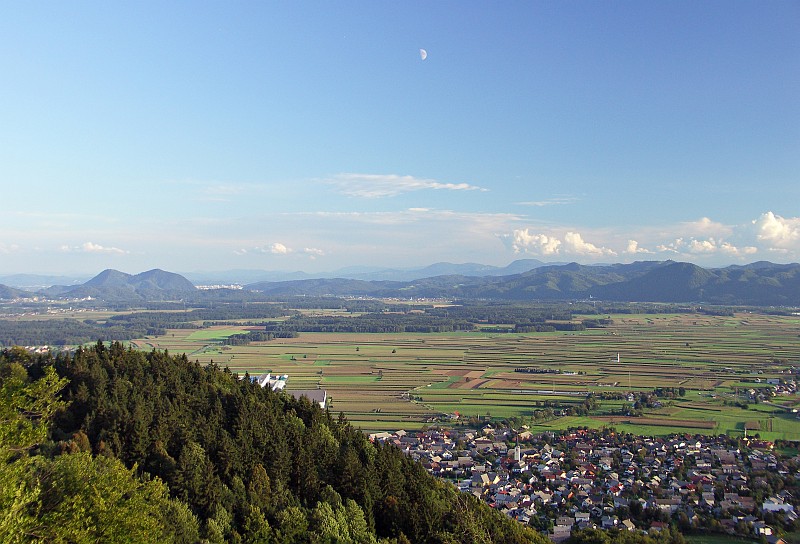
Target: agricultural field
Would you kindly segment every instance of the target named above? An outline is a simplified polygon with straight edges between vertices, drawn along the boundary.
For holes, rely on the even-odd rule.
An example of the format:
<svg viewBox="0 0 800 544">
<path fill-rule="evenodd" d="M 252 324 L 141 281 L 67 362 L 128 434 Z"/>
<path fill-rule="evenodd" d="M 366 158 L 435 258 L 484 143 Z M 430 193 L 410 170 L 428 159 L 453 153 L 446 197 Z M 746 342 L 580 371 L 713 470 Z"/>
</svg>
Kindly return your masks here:
<svg viewBox="0 0 800 544">
<path fill-rule="evenodd" d="M 190 359 L 229 367 L 234 372 L 258 375 L 267 372 L 290 375 L 286 390 L 326 388 L 334 412 L 344 412 L 353 423 L 365 429 L 419 428 L 437 421 L 454 421 L 454 415 L 498 418 L 521 417 L 540 430 L 582 426 L 609 426 L 641 435 L 662 435 L 677 432 L 732 435 L 757 434 L 766 439 L 800 439 L 800 421 L 792 411 L 800 406 L 800 396 L 774 396 L 766 402 L 743 404 L 748 395 L 766 391 L 768 379 L 787 379 L 792 365 L 800 367 L 800 318 L 741 312 L 729 317 L 698 314 L 609 314 L 610 326 L 582 331 L 512 334 L 479 332 L 459 333 L 301 333 L 295 338 L 283 338 L 237 346 L 222 345 L 225 337 L 255 329 L 252 325 L 208 327 L 200 330 L 170 329 L 165 334 L 130 342 L 137 349 L 167 349 L 172 353 L 186 353 Z M 622 415 L 630 396 L 653 391 L 656 387 L 681 389 L 684 394 L 660 399 L 660 406 L 644 408 L 638 417 Z M 580 406 L 590 394 L 599 402 L 589 415 L 563 415 L 570 406 Z"/>
</svg>

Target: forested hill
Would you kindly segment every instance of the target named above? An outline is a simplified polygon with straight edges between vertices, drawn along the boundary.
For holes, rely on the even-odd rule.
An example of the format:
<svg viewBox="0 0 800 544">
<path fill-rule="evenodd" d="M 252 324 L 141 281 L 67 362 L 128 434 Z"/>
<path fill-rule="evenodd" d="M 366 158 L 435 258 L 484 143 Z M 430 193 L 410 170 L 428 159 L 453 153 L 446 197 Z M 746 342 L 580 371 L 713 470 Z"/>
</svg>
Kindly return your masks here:
<svg viewBox="0 0 800 544">
<path fill-rule="evenodd" d="M 205 538 L 212 542 L 512 542 L 548 542 L 542 536 L 433 477 L 393 446 L 374 445 L 340 416 L 336 419 L 305 399 L 297 401 L 285 394 L 263 389 L 214 366 L 203 367 L 182 357 L 156 351 L 145 353 L 126 350 L 117 342 L 108 347 L 98 343 L 94 348 L 78 350 L 75 354 L 33 359 L 23 349 L 0 351 L 0 384 L 13 366 L 27 368 L 31 378 L 46 377 L 48 367 L 69 382 L 61 394 L 66 404 L 55 416 L 51 429 L 52 445 L 44 451 L 65 452 L 56 459 L 89 452 L 98 459 L 115 458 L 144 474 L 164 480 L 173 499 L 188 505 L 199 521 L 197 534 L 185 537 L 184 542 Z M 182 516 L 181 527 L 193 526 Z"/>
<path fill-rule="evenodd" d="M 277 296 L 304 294 L 310 296 L 329 295 L 342 296 L 412 297 L 511 300 L 516 301 L 594 299 L 624 302 L 668 302 L 673 303 L 696 302 L 735 305 L 800 305 L 800 264 L 777 264 L 762 262 L 716 269 L 706 269 L 693 264 L 670 261 L 653 261 L 622 264 L 585 266 L 576 263 L 554 266 L 542 266 L 520 274 L 498 277 L 437 276 L 408 282 L 375 282 L 347 280 L 300 280 L 288 282 L 265 282 L 248 285 L 247 288 Z"/>
<path fill-rule="evenodd" d="M 0 284 L 0 300 L 11 300 L 17 298 L 34 296 L 31 294 L 19 289 L 14 288 L 4 285 Z"/>
<path fill-rule="evenodd" d="M 44 295 L 74 298 L 94 297 L 108 301 L 133 301 L 142 300 L 153 301 L 177 299 L 196 292 L 195 286 L 181 275 L 156 269 L 138 274 L 132 275 L 111 269 L 107 269 L 80 286 L 54 286 L 42 291 Z"/>
</svg>

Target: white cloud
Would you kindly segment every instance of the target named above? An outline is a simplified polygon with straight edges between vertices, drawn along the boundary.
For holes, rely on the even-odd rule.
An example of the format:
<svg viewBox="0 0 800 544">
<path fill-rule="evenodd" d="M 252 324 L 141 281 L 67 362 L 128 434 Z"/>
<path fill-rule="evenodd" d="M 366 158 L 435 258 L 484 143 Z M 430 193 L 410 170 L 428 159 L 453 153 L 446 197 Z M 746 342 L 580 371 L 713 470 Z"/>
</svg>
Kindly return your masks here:
<svg viewBox="0 0 800 544">
<path fill-rule="evenodd" d="M 673 229 L 640 229 L 648 233 L 651 246 L 661 253 L 668 253 L 678 258 L 712 259 L 716 257 L 725 257 L 741 259 L 751 258 L 762 252 L 780 254 L 788 259 L 800 257 L 800 217 L 785 218 L 769 211 L 762 214 L 755 220 L 740 224 L 726 225 L 704 217 L 696 221 L 676 224 Z M 663 236 L 670 231 L 678 236 L 671 241 L 663 241 Z"/>
<path fill-rule="evenodd" d="M 542 234 L 537 234 L 531 233 L 528 228 L 514 230 L 511 236 L 511 246 L 515 253 L 523 252 L 538 255 L 554 255 L 558 254 L 561 243 L 560 239 Z"/>
<path fill-rule="evenodd" d="M 698 240 L 694 239 L 689 242 L 688 247 L 688 251 L 692 253 L 714 253 L 718 251 L 718 248 L 715 241 L 713 239 L 702 240 Z"/>
<path fill-rule="evenodd" d="M 712 254 L 719 253 L 737 257 L 754 254 L 758 251 L 756 247 L 748 246 L 739 248 L 727 241 L 717 240 L 713 238 L 703 239 L 705 240 L 693 239 L 688 243 L 688 252 L 694 254 Z"/>
<path fill-rule="evenodd" d="M 594 257 L 609 255 L 616 255 L 616 251 L 603 247 L 599 247 L 584 240 L 581 234 L 570 231 L 564 234 L 563 240 L 556 236 L 542 233 L 536 233 L 527 228 L 514 230 L 512 234 L 500 237 L 508 244 L 516 254 L 522 252 L 542 256 L 547 256 L 564 254 L 571 255 L 580 255 Z"/>
<path fill-rule="evenodd" d="M 674 241 L 662 244 L 657 245 L 656 248 L 659 252 L 680 253 L 685 244 L 683 238 L 678 238 L 674 240 Z"/>
<path fill-rule="evenodd" d="M 687 240 L 679 238 L 670 243 L 657 246 L 658 251 L 673 253 L 688 256 L 707 256 L 719 254 L 735 257 L 743 257 L 748 255 L 752 255 L 758 252 L 758 248 L 753 246 L 737 246 L 730 242 L 720 239 L 712 237 L 704 238 L 696 238 L 692 237 Z"/>
<path fill-rule="evenodd" d="M 422 190 L 430 190 L 487 191 L 487 189 L 466 183 L 444 183 L 437 180 L 390 174 L 372 174 L 342 173 L 321 181 L 334 186 L 345 195 L 366 198 L 376 198 L 397 196 L 404 193 Z"/>
<path fill-rule="evenodd" d="M 75 246 L 63 245 L 60 247 L 61 251 L 68 252 L 98 253 L 111 254 L 126 254 L 130 252 L 116 247 L 107 247 L 88 241 L 79 246 Z"/>
<path fill-rule="evenodd" d="M 800 225 L 796 226 L 790 221 L 764 213 L 759 231 L 762 238 L 768 237 L 777 242 L 767 249 L 762 241 L 758 243 L 753 225 L 749 225 L 749 235 L 745 225 L 725 225 L 705 217 L 696 221 L 679 223 L 665 228 L 641 227 L 637 229 L 637 239 L 626 238 L 618 229 L 593 230 L 589 234 L 590 241 L 586 239 L 586 234 L 571 230 L 561 233 L 552 227 L 538 231 L 529 228 L 513 230 L 511 234 L 499 236 L 515 253 L 524 252 L 544 257 L 556 255 L 582 257 L 588 260 L 618 256 L 659 255 L 663 258 L 718 262 L 722 259 L 743 259 L 750 258 L 765 250 L 792 256 L 794 250 L 790 247 L 796 237 L 800 242 Z M 679 235 L 672 238 L 665 238 L 670 233 Z M 703 232 L 716 234 L 703 236 Z M 785 245 L 779 248 L 778 243 Z"/>
<path fill-rule="evenodd" d="M 608 248 L 595 246 L 594 244 L 584 241 L 581 235 L 575 232 L 567 232 L 564 236 L 564 243 L 567 253 L 572 253 L 580 255 L 595 256 L 600 256 L 607 255 L 611 256 L 616 255 L 616 252 Z"/>
<path fill-rule="evenodd" d="M 316 218 L 344 223 L 378 225 L 395 225 L 418 224 L 425 221 L 448 222 L 461 225 L 463 229 L 477 224 L 482 228 L 490 229 L 494 232 L 511 229 L 510 224 L 516 224 L 523 220 L 524 216 L 514 214 L 502 213 L 458 212 L 450 210 L 423 208 L 409 208 L 405 210 L 394 211 L 364 212 L 353 211 L 349 212 L 300 212 L 284 213 L 280 215 L 288 218 L 305 217 Z"/>
<path fill-rule="evenodd" d="M 767 242 L 771 246 L 770 249 L 800 249 L 800 217 L 790 218 L 784 218 L 770 211 L 761 215 L 757 220 L 753 221 L 757 232 L 756 236 L 759 241 Z"/>
<path fill-rule="evenodd" d="M 758 252 L 758 248 L 752 246 L 736 247 L 731 244 L 727 242 L 722 242 L 720 245 L 720 249 L 722 253 L 724 253 L 736 256 L 753 255 Z"/>
<path fill-rule="evenodd" d="M 270 245 L 267 251 L 270 253 L 275 254 L 284 255 L 292 252 L 292 250 L 283 244 L 279 242 L 275 242 Z"/>
<path fill-rule="evenodd" d="M 556 196 L 552 198 L 543 200 L 535 201 L 525 201 L 517 203 L 520 205 L 537 207 L 541 207 L 557 205 L 561 205 L 570 204 L 576 202 L 577 198 L 573 196 L 563 195 L 565 196 Z"/>
<path fill-rule="evenodd" d="M 275 242 L 265 246 L 256 247 L 251 251 L 258 253 L 267 253 L 275 255 L 288 255 L 292 253 L 306 255 L 313 259 L 317 257 L 326 255 L 325 251 L 317 248 L 310 247 L 306 247 L 300 250 L 295 250 L 280 242 Z M 239 256 L 247 255 L 251 252 L 244 248 L 233 250 L 233 253 Z"/>
<path fill-rule="evenodd" d="M 628 240 L 627 246 L 624 252 L 631 254 L 652 254 L 653 252 L 645 248 L 639 247 L 638 241 L 630 239 L 632 240 Z"/>
<path fill-rule="evenodd" d="M 709 255 L 722 252 L 724 246 L 732 255 L 734 246 L 726 240 L 734 235 L 736 227 L 717 222 L 707 217 L 703 217 L 695 221 L 682 222 L 660 229 L 646 227 L 639 229 L 648 240 L 648 245 L 655 248 L 655 253 L 668 253 L 676 256 L 703 255 Z M 670 241 L 663 239 L 670 235 L 675 237 Z"/>
<path fill-rule="evenodd" d="M 9 254 L 18 251 L 21 247 L 16 244 L 12 244 L 8 245 L 0 243 L 0 253 L 5 254 Z"/>
<path fill-rule="evenodd" d="M 312 259 L 318 256 L 324 256 L 325 254 L 326 253 L 322 250 L 317 248 L 304 248 L 301 252 L 301 253 L 309 255 Z"/>
<path fill-rule="evenodd" d="M 697 235 L 714 236 L 718 238 L 732 234 L 733 229 L 729 226 L 722 223 L 716 222 L 707 217 L 703 217 L 696 221 L 682 223 L 682 230 L 692 235 L 699 236 Z"/>
</svg>

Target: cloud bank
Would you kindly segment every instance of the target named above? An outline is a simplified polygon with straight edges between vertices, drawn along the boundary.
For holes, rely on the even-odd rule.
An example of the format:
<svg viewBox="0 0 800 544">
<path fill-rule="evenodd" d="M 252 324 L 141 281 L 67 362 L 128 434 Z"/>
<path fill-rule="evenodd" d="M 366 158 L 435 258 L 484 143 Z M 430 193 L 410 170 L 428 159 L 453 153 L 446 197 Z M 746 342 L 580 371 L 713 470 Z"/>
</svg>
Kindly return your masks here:
<svg viewBox="0 0 800 544">
<path fill-rule="evenodd" d="M 374 174 L 342 173 L 322 181 L 333 186 L 340 192 L 348 196 L 367 198 L 376 198 L 393 197 L 405 193 L 423 190 L 478 191 L 487 191 L 487 189 L 466 183 L 444 183 L 437 180 L 390 174 Z"/>
<path fill-rule="evenodd" d="M 605 229 L 596 232 L 580 233 L 575 230 L 562 231 L 557 228 L 534 230 L 530 228 L 521 228 L 499 236 L 514 253 L 524 253 L 539 256 L 576 256 L 590 261 L 620 255 L 637 256 L 650 255 L 654 258 L 664 258 L 694 261 L 710 261 L 714 259 L 752 260 L 760 255 L 767 259 L 770 255 L 780 254 L 787 259 L 800 259 L 800 217 L 785 218 L 770 211 L 747 223 L 732 225 L 723 224 L 706 217 L 665 227 L 644 227 L 638 230 L 634 239 L 620 229 Z"/>
<path fill-rule="evenodd" d="M 20 246 L 16 244 L 11 244 L 5 245 L 7 244 L 0 243 L 0 253 L 5 254 L 9 254 L 18 251 L 20 248 Z"/>
<path fill-rule="evenodd" d="M 60 249 L 64 252 L 80 252 L 85 253 L 108 254 L 116 254 L 120 255 L 129 253 L 130 252 L 116 247 L 108 247 L 88 241 L 79 246 L 62 245 Z"/>
<path fill-rule="evenodd" d="M 615 256 L 616 252 L 605 247 L 600 247 L 590 242 L 586 241 L 580 233 L 569 231 L 561 237 L 539 233 L 532 233 L 529 228 L 515 230 L 510 236 L 506 236 L 505 239 L 515 253 L 526 253 L 541 256 L 568 255 L 597 257 L 606 256 Z"/>
<path fill-rule="evenodd" d="M 541 207 L 571 204 L 577 202 L 577 197 L 566 195 L 559 195 L 551 198 L 537 201 L 527 201 L 519 202 L 518 205 L 537 207 Z"/>
<path fill-rule="evenodd" d="M 306 255 L 312 259 L 326 255 L 326 252 L 320 249 L 311 247 L 306 247 L 296 250 L 280 242 L 274 242 L 264 246 L 258 246 L 251 249 L 242 248 L 234 250 L 233 253 L 240 256 L 252 253 L 257 253 L 284 256 L 294 254 Z"/>
</svg>

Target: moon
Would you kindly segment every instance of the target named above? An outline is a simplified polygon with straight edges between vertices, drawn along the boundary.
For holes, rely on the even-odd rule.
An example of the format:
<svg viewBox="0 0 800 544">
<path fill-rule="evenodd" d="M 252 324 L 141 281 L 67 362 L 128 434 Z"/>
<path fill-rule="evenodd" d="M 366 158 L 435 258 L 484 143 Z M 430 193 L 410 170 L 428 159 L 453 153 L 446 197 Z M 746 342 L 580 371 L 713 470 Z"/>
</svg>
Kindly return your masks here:
<svg viewBox="0 0 800 544">
<path fill-rule="evenodd" d="M 420 58 L 424 61 L 427 57 L 427 52 L 426 50 L 421 48 L 422 49 L 419 49 Z"/>
</svg>

